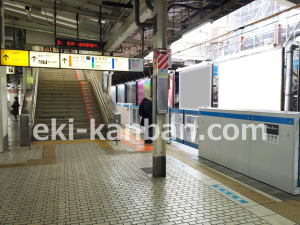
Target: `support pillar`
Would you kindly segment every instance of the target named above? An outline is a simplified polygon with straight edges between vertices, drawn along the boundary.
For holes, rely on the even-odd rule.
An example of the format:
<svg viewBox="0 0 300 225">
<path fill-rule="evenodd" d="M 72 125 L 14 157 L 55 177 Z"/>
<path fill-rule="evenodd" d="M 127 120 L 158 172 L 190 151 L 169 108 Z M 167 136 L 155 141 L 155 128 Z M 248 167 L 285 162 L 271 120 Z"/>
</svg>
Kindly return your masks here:
<svg viewBox="0 0 300 225">
<path fill-rule="evenodd" d="M 158 88 L 163 87 L 160 84 L 160 79 L 161 71 L 157 69 L 153 71 L 152 88 L 153 110 L 153 123 L 159 127 L 159 131 L 158 138 L 153 141 L 153 177 L 157 178 L 166 176 L 166 140 L 163 140 L 162 135 L 163 131 L 163 125 L 168 124 L 167 119 L 167 113 L 158 113 L 158 103 L 160 107 L 160 104 L 165 101 L 161 101 L 165 93 L 163 92 L 165 91 L 167 97 L 168 88 L 167 86 L 162 89 L 158 92 Z M 167 0 L 154 0 L 154 8 L 153 41 L 153 49 L 167 49 L 167 31 L 168 17 L 167 12 L 168 4 Z M 158 130 L 154 131 L 154 137 L 156 137 Z M 168 104 L 166 100 L 166 108 Z"/>
<path fill-rule="evenodd" d="M 282 44 L 282 30 L 283 32 L 282 27 L 282 25 L 280 24 L 275 24 L 274 40 L 275 45 L 276 44 L 280 44 L 278 45 Z"/>
<path fill-rule="evenodd" d="M 0 70 L 0 153 L 5 152 L 5 151 L 8 147 L 8 119 L 7 98 L 7 82 L 6 67 L 1 65 Z M 4 25 L 4 9 L 2 3 L 2 1 L 0 0 L 0 9 L 1 13 L 0 15 L 1 19 L 0 28 L 1 26 L 0 34 L 1 44 L 1 48 L 5 48 L 5 39 L 4 30 L 5 32 Z"/>
<path fill-rule="evenodd" d="M 108 73 L 108 91 L 109 95 L 111 95 L 111 91 L 112 81 L 112 73 L 110 70 Z"/>
</svg>

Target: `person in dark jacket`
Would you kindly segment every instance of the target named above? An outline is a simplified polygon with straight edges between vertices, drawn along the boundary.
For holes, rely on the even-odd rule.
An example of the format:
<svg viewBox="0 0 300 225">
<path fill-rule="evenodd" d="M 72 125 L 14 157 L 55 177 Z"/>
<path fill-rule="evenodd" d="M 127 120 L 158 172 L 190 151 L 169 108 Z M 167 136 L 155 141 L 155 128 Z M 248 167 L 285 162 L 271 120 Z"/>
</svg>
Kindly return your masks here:
<svg viewBox="0 0 300 225">
<path fill-rule="evenodd" d="M 19 109 L 20 105 L 18 101 L 18 97 L 15 97 L 15 100 L 12 106 L 11 107 L 13 108 L 12 113 L 13 114 L 15 118 L 14 122 L 18 122 L 18 117 L 17 117 L 19 114 Z"/>
<path fill-rule="evenodd" d="M 140 108 L 141 106 L 143 107 L 142 112 L 143 112 L 142 119 L 140 125 L 145 127 L 145 119 L 148 119 L 148 126 L 150 126 L 152 123 L 152 97 L 148 97 L 143 99 L 141 105 L 140 103 Z M 148 137 L 153 137 L 153 127 L 149 127 L 148 128 Z M 152 140 L 148 139 L 146 139 L 146 134 L 145 137 L 145 144 L 152 144 Z M 145 135 L 147 131 L 145 129 Z"/>
</svg>

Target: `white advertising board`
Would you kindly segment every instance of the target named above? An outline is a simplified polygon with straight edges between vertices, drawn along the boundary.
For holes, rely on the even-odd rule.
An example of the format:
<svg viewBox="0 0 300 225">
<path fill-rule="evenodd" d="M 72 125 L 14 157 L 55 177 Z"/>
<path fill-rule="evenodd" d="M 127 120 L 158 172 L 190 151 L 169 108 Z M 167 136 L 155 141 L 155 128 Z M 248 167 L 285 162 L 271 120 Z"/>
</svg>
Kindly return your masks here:
<svg viewBox="0 0 300 225">
<path fill-rule="evenodd" d="M 179 108 L 181 109 L 194 110 L 198 110 L 199 107 L 211 107 L 212 91 L 212 78 L 213 72 L 212 65 L 207 65 L 199 67 L 192 68 L 185 70 L 179 72 Z"/>
<path fill-rule="evenodd" d="M 263 110 L 273 110 L 280 111 L 281 107 L 281 94 L 282 72 L 282 49 L 266 52 L 219 63 L 219 98 L 218 107 L 224 109 L 240 109 Z"/>
<path fill-rule="evenodd" d="M 34 67 L 53 68 L 59 68 L 59 61 L 60 57 L 59 53 L 45 52 L 40 52 L 30 51 L 29 54 L 30 63 L 30 67 Z"/>
</svg>

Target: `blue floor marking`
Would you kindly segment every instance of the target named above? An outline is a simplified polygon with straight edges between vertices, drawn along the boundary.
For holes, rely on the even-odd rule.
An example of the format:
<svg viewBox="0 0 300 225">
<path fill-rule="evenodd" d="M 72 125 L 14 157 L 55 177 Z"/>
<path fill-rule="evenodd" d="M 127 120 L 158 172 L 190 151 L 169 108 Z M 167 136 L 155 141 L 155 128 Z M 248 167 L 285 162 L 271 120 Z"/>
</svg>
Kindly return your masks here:
<svg viewBox="0 0 300 225">
<path fill-rule="evenodd" d="M 231 197 L 239 202 L 245 204 L 243 203 L 248 203 L 248 202 L 242 199 L 228 191 L 221 187 L 217 185 L 214 185 L 212 186 L 222 192 Z"/>
<path fill-rule="evenodd" d="M 180 162 L 177 161 L 171 158 L 168 158 L 168 160 L 172 162 L 181 167 L 185 167 L 185 165 L 180 163 Z"/>
</svg>

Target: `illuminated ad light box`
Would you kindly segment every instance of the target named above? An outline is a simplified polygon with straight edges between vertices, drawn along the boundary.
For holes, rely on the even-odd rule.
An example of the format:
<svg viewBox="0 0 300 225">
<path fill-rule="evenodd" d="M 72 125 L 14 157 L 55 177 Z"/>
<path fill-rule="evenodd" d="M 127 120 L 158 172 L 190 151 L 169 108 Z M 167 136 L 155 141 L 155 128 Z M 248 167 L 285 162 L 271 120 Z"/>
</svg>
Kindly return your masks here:
<svg viewBox="0 0 300 225">
<path fill-rule="evenodd" d="M 1 65 L 4 66 L 15 66 L 28 67 L 29 65 L 29 58 L 28 51 L 17 50 L 13 50 L 1 49 Z"/>
<path fill-rule="evenodd" d="M 143 71 L 143 66 L 144 65 L 143 60 L 143 59 L 136 60 L 138 59 L 133 59 L 117 57 L 99 56 L 90 55 L 72 54 L 68 54 L 60 53 L 61 68 L 70 69 L 75 69 L 94 70 L 98 70 L 121 71 Z M 133 68 L 132 70 L 129 68 Z"/>
<path fill-rule="evenodd" d="M 59 53 L 43 52 L 38 52 L 30 51 L 29 54 L 30 62 L 30 66 L 33 67 L 54 68 L 59 68 L 60 55 Z"/>
<path fill-rule="evenodd" d="M 212 83 L 213 69 L 213 65 L 207 65 L 199 67 L 192 68 L 188 68 L 185 70 L 179 71 L 179 108 L 181 109 L 196 110 L 200 107 L 211 107 L 212 103 Z"/>
<path fill-rule="evenodd" d="M 219 63 L 219 108 L 224 109 L 272 110 L 281 111 L 282 72 L 282 49 L 278 49 L 270 51 Z"/>
<path fill-rule="evenodd" d="M 143 98 L 147 98 L 151 96 L 151 79 L 148 79 L 144 80 L 138 81 L 138 105 L 140 105 L 143 99 Z"/>
</svg>

